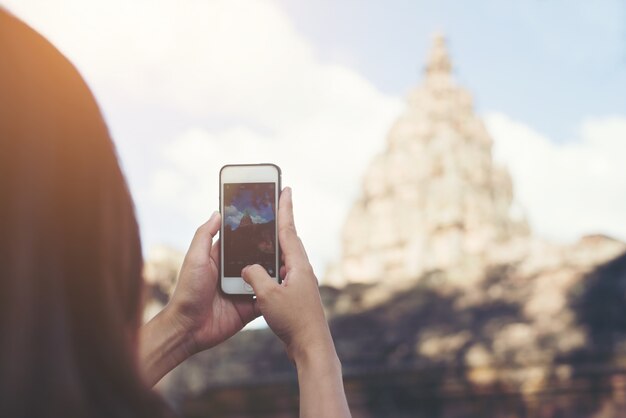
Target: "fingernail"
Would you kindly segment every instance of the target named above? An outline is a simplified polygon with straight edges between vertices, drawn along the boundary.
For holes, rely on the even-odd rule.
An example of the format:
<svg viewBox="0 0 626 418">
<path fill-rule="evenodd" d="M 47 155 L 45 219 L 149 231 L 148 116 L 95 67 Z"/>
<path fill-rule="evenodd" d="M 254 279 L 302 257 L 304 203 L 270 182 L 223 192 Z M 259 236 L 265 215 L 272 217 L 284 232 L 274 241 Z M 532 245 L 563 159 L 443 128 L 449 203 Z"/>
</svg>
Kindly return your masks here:
<svg viewBox="0 0 626 418">
<path fill-rule="evenodd" d="M 214 211 L 209 219 L 209 221 L 213 220 L 219 212 L 218 211 Z"/>
</svg>

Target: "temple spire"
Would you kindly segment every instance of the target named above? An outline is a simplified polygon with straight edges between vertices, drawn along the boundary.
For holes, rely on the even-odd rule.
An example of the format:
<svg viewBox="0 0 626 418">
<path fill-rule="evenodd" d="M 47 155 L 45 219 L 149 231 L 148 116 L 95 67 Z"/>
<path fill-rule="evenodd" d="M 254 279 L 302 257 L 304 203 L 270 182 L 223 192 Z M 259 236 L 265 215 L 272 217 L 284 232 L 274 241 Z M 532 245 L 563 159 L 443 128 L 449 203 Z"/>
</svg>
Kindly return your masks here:
<svg viewBox="0 0 626 418">
<path fill-rule="evenodd" d="M 427 77 L 438 76 L 444 75 L 449 76 L 451 72 L 452 64 L 447 49 L 446 41 L 444 35 L 438 32 L 434 37 L 433 44 L 428 57 L 425 72 Z"/>
<path fill-rule="evenodd" d="M 529 230 L 524 218 L 513 216 L 512 209 L 514 203 L 513 188 L 509 174 L 494 163 L 491 152 L 492 140 L 479 116 L 473 110 L 471 93 L 453 82 L 451 61 L 442 34 L 435 38 L 425 66 L 425 80 L 409 92 L 407 109 L 396 121 L 388 133 L 386 150 L 374 157 L 364 174 L 362 192 L 354 203 L 344 226 L 342 259 L 327 274 L 326 281 L 338 286 L 348 283 L 381 283 L 380 279 L 391 286 L 401 283 L 413 283 L 428 271 L 458 271 L 449 276 L 454 285 L 465 286 L 480 278 L 486 257 L 496 257 L 501 245 L 528 237 Z"/>
</svg>

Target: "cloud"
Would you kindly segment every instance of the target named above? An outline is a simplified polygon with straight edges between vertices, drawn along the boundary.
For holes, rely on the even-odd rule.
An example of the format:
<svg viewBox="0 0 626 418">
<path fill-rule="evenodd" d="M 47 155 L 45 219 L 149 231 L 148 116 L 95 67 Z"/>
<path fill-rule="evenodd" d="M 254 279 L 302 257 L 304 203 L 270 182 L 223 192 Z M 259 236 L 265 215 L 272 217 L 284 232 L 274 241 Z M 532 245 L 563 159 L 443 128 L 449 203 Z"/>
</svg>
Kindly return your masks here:
<svg viewBox="0 0 626 418">
<path fill-rule="evenodd" d="M 162 148 L 164 164 L 155 174 L 150 190 L 154 206 L 163 207 L 169 206 L 178 212 L 178 222 L 193 225 L 202 221 L 210 209 L 218 207 L 218 188 L 217 175 L 220 166 L 227 163 L 273 161 L 280 165 L 283 171 L 283 184 L 294 187 L 294 204 L 297 225 L 317 272 L 321 276 L 327 263 L 336 258 L 340 251 L 340 230 L 352 201 L 359 191 L 361 176 L 369 159 L 384 142 L 384 133 L 390 120 L 373 114 L 361 124 L 371 126 L 372 131 L 366 135 L 348 137 L 341 134 L 348 127 L 337 125 L 325 125 L 325 138 L 318 142 L 336 142 L 331 146 L 309 147 L 304 143 L 298 151 L 297 139 L 287 134 L 277 134 L 268 138 L 243 128 L 231 129 L 212 133 L 198 129 L 193 129 L 178 136 Z M 317 126 L 317 132 L 321 132 L 323 127 Z M 276 145 L 264 147 L 269 142 Z M 171 188 L 174 183 L 179 188 Z"/>
<path fill-rule="evenodd" d="M 223 212 L 224 222 L 229 225 L 234 229 L 238 226 L 243 216 L 243 213 L 239 212 L 235 206 L 230 205 L 225 207 Z"/>
<path fill-rule="evenodd" d="M 228 205 L 230 206 L 226 206 L 225 205 L 223 214 L 226 218 L 226 216 L 231 216 L 240 214 L 240 213 L 236 207 L 232 205 Z"/>
<path fill-rule="evenodd" d="M 257 214 L 252 214 L 251 217 L 252 222 L 256 224 L 266 223 L 269 222 L 266 218 L 265 220 L 264 218 Z"/>
<path fill-rule="evenodd" d="M 172 0 L 137 1 L 35 0 L 8 1 L 4 3 L 44 34 L 74 62 L 85 76 L 102 104 L 122 158 L 136 201 L 146 248 L 163 241 L 185 249 L 196 226 L 203 222 L 218 205 L 218 170 L 226 163 L 275 162 L 282 166 L 284 184 L 293 186 L 298 226 L 319 274 L 323 273 L 324 265 L 339 252 L 340 228 L 351 200 L 357 194 L 361 174 L 372 155 L 383 147 L 386 131 L 403 105 L 399 99 L 381 94 L 369 81 L 350 69 L 320 60 L 310 43 L 295 30 L 289 19 L 274 2 L 257 0 L 176 1 Z"/>
<path fill-rule="evenodd" d="M 287 15 L 272 1 L 258 0 L 192 0 L 181 2 L 174 0 L 106 0 L 5 0 L 6 7 L 25 18 L 65 53 L 81 70 L 96 90 L 106 95 L 112 89 L 123 98 L 144 103 L 160 103 L 177 111 L 201 116 L 232 117 L 272 128 L 276 126 L 298 129 L 303 119 L 331 119 L 347 115 L 333 115 L 334 108 L 324 106 L 330 102 L 340 105 L 354 104 L 354 94 L 364 99 L 375 92 L 371 84 L 349 69 L 329 64 L 321 65 L 311 44 L 298 34 Z M 363 103 L 348 112 L 355 118 L 367 103 Z"/>
<path fill-rule="evenodd" d="M 513 177 L 516 195 L 527 211 L 531 225 L 539 235 L 559 241 L 572 241 L 585 234 L 604 233 L 626 241 L 626 177 L 623 172 L 626 159 L 626 117 L 620 116 L 586 119 L 579 127 L 576 139 L 566 142 L 558 142 L 539 133 L 523 123 L 500 113 L 488 113 L 485 118 L 489 130 L 494 138 L 494 157 L 510 168 Z"/>
</svg>

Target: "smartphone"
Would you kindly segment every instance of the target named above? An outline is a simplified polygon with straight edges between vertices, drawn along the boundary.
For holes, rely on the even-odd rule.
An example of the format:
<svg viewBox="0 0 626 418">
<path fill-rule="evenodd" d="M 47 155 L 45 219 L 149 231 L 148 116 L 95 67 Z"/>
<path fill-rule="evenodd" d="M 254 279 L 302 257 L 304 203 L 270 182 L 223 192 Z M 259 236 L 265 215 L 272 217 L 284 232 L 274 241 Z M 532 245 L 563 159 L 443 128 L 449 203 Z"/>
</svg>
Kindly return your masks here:
<svg viewBox="0 0 626 418">
<path fill-rule="evenodd" d="M 220 169 L 220 210 L 222 217 L 220 236 L 220 267 L 220 282 L 222 291 L 227 294 L 255 295 L 253 289 L 241 278 L 241 271 L 246 265 L 258 264 L 264 267 L 270 277 L 280 283 L 279 268 L 280 257 L 279 244 L 277 238 L 277 212 L 279 196 L 281 188 L 281 170 L 276 164 L 244 164 L 240 165 L 226 165 Z"/>
</svg>

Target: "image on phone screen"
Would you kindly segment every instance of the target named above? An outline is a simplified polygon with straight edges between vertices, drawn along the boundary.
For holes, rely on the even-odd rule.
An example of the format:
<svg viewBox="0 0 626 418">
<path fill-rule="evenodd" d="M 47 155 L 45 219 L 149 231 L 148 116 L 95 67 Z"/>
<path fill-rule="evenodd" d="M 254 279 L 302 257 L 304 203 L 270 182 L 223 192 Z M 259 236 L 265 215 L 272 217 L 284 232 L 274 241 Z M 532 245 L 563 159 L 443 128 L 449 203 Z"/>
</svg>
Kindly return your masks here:
<svg viewBox="0 0 626 418">
<path fill-rule="evenodd" d="M 224 252 L 224 277 L 240 277 L 242 268 L 248 265 L 258 264 L 264 267 L 270 276 L 276 277 L 276 232 L 275 183 L 224 183 L 224 232 L 223 236 Z"/>
</svg>

